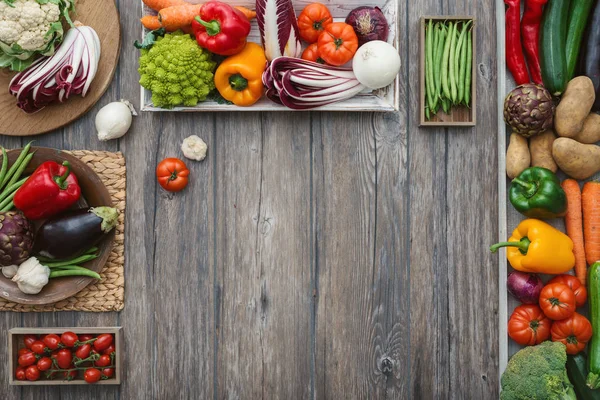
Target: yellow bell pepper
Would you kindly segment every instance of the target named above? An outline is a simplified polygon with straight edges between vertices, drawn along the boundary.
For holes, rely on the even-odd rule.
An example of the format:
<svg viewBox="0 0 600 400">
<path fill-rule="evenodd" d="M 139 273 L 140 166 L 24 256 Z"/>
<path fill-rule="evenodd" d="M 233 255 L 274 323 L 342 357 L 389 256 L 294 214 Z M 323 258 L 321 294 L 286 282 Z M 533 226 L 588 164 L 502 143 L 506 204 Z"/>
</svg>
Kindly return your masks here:
<svg viewBox="0 0 600 400">
<path fill-rule="evenodd" d="M 267 65 L 267 60 L 264 51 L 261 46 L 255 43 L 248 43 L 241 52 L 226 59 L 222 62 L 215 72 L 214 81 L 216 87 L 223 98 L 239 106 L 249 106 L 257 102 L 263 96 L 264 86 L 262 81 L 262 77 Z"/>
<path fill-rule="evenodd" d="M 507 247 L 507 259 L 515 270 L 532 273 L 563 274 L 575 266 L 575 257 L 573 251 L 573 242 L 568 236 L 545 222 L 534 219 L 528 219 L 521 222 L 513 232 L 507 243 L 503 242 L 491 246 L 490 251 L 495 252 L 502 247 Z"/>
</svg>

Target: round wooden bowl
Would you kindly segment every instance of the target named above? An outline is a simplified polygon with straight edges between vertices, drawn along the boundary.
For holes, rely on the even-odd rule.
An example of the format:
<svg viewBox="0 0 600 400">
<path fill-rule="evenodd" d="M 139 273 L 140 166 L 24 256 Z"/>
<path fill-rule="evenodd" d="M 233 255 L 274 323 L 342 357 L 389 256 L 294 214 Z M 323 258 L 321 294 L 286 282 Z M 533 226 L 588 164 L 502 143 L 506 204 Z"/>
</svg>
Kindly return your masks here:
<svg viewBox="0 0 600 400">
<path fill-rule="evenodd" d="M 77 158 L 56 149 L 33 147 L 35 153 L 24 174 L 30 174 L 45 161 L 55 161 L 59 163 L 67 161 L 71 164 L 72 172 L 77 176 L 82 192 L 82 197 L 74 208 L 79 208 L 101 206 L 113 206 L 111 196 L 99 177 L 90 167 Z M 88 277 L 67 277 L 50 279 L 49 283 L 45 286 L 39 294 L 31 295 L 22 293 L 14 282 L 0 274 L 0 297 L 16 303 L 32 305 L 43 305 L 57 302 L 73 296 L 96 279 Z M 107 261 L 111 251 L 115 233 L 115 229 L 99 245 L 99 257 L 96 259 L 82 265 L 99 274 Z M 9 165 L 15 161 L 22 149 L 8 151 Z"/>
</svg>

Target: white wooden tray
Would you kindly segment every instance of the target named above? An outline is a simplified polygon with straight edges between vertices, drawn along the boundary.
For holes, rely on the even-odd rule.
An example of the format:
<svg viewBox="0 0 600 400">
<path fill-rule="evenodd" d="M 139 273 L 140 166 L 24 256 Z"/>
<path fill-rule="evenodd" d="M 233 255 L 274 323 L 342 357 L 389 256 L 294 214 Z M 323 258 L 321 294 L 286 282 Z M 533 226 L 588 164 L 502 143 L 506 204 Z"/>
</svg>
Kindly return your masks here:
<svg viewBox="0 0 600 400">
<path fill-rule="evenodd" d="M 516 85 L 510 73 L 506 68 L 505 57 L 505 9 L 504 0 L 496 0 L 497 31 L 498 97 L 498 165 L 499 235 L 498 241 L 505 241 L 517 225 L 525 218 L 512 207 L 508 198 L 507 188 L 509 181 L 506 175 L 506 158 L 507 138 L 510 133 L 504 122 L 503 111 L 504 100 L 509 91 L 513 89 Z M 505 369 L 509 358 L 522 347 L 510 339 L 507 332 L 507 322 L 515 307 L 521 303 L 508 293 L 506 287 L 506 280 L 508 273 L 512 270 L 507 262 L 505 250 L 500 250 L 499 255 L 499 363 L 499 371 L 500 377 Z M 564 232 L 563 218 L 547 221 Z M 560 171 L 557 175 L 561 181 L 567 177 Z M 587 316 L 587 307 L 577 311 Z M 600 180 L 600 174 L 598 174 L 588 180 Z M 541 278 L 546 282 L 545 277 Z"/>
<path fill-rule="evenodd" d="M 307 111 L 359 111 L 382 112 L 397 111 L 399 107 L 399 76 L 395 81 L 387 87 L 373 91 L 369 93 L 360 94 L 346 101 L 332 104 Z M 230 111 L 294 111 L 284 106 L 276 104 L 264 97 L 251 107 L 240 107 L 232 105 L 219 104 L 214 101 L 205 101 L 194 107 L 178 107 L 171 109 L 165 109 L 154 107 L 151 100 L 151 92 L 141 87 L 141 100 L 140 107 L 141 111 L 170 112 L 207 112 Z M 333 16 L 335 21 L 344 21 L 348 13 L 355 8 L 363 5 L 379 7 L 386 17 L 389 24 L 389 36 L 388 41 L 398 50 L 398 23 L 397 16 L 398 4 L 397 0 L 369 0 L 365 1 L 359 0 L 338 0 L 327 5 Z M 255 9 L 255 3 L 247 0 L 220 0 L 226 3 L 236 6 L 245 6 L 251 9 Z M 252 28 L 248 40 L 253 42 L 260 43 L 260 35 L 255 18 L 252 22 Z M 298 16 L 305 6 L 314 1 L 308 0 L 292 0 Z M 143 15 L 155 14 L 157 13 L 142 4 Z M 140 23 L 142 39 L 147 32 Z M 205 0 L 187 0 L 191 3 L 201 3 Z"/>
</svg>

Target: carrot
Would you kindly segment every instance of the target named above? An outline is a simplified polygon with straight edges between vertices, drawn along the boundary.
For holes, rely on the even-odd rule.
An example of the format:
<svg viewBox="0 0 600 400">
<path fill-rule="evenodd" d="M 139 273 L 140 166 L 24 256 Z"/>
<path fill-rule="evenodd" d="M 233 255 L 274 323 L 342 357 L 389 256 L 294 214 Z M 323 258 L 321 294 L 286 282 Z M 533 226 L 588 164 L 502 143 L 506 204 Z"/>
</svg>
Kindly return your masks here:
<svg viewBox="0 0 600 400">
<path fill-rule="evenodd" d="M 241 6 L 235 6 L 234 8 L 240 11 L 241 12 L 250 20 L 254 19 L 256 16 L 256 12 L 253 10 L 249 10 L 251 9 Z"/>
<path fill-rule="evenodd" d="M 188 4 L 186 1 L 182 0 L 143 0 L 144 4 L 152 9 L 156 11 L 159 11 L 165 8 L 175 6 Z"/>
<path fill-rule="evenodd" d="M 192 24 L 195 17 L 199 15 L 200 9 L 202 5 L 195 5 L 188 4 L 184 5 L 174 6 L 165 8 L 159 11 L 158 17 L 163 27 L 168 31 L 175 31 L 179 29 L 182 29 Z"/>
<path fill-rule="evenodd" d="M 565 216 L 565 225 L 568 236 L 572 239 L 574 246 L 573 250 L 575 257 L 575 274 L 584 287 L 586 283 L 587 271 L 586 256 L 584 244 L 583 229 L 582 198 L 581 190 L 578 182 L 573 179 L 567 179 L 562 182 L 562 187 L 566 194 L 568 205 L 567 212 Z"/>
<path fill-rule="evenodd" d="M 582 194 L 582 203 L 584 226 L 585 251 L 588 264 L 591 265 L 597 261 L 600 261 L 600 182 L 587 182 L 584 186 Z"/>
<path fill-rule="evenodd" d="M 157 16 L 146 15 L 140 20 L 145 28 L 152 31 L 161 28 L 162 26 Z"/>
</svg>

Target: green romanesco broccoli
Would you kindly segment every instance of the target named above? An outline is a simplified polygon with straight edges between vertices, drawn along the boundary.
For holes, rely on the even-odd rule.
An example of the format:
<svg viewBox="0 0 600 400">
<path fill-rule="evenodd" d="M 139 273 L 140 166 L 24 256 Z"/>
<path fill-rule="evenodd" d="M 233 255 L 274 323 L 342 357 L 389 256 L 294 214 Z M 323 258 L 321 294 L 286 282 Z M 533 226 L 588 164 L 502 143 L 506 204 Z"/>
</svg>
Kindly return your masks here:
<svg viewBox="0 0 600 400">
<path fill-rule="evenodd" d="M 560 342 L 553 342 L 547 341 L 535 346 L 526 347 L 515 354 L 509 361 L 501 379 L 502 390 L 500 394 L 500 400 L 577 400 L 575 393 L 567 375 L 566 366 L 567 357 L 565 345 Z"/>
<path fill-rule="evenodd" d="M 158 38 L 152 47 L 148 50 L 143 50 L 139 62 L 140 84 L 152 92 L 152 102 L 156 107 L 169 108 L 182 105 L 191 107 L 206 99 L 209 93 L 215 88 L 213 76 L 216 66 L 211 53 L 201 48 L 191 36 L 178 31 Z"/>
</svg>

